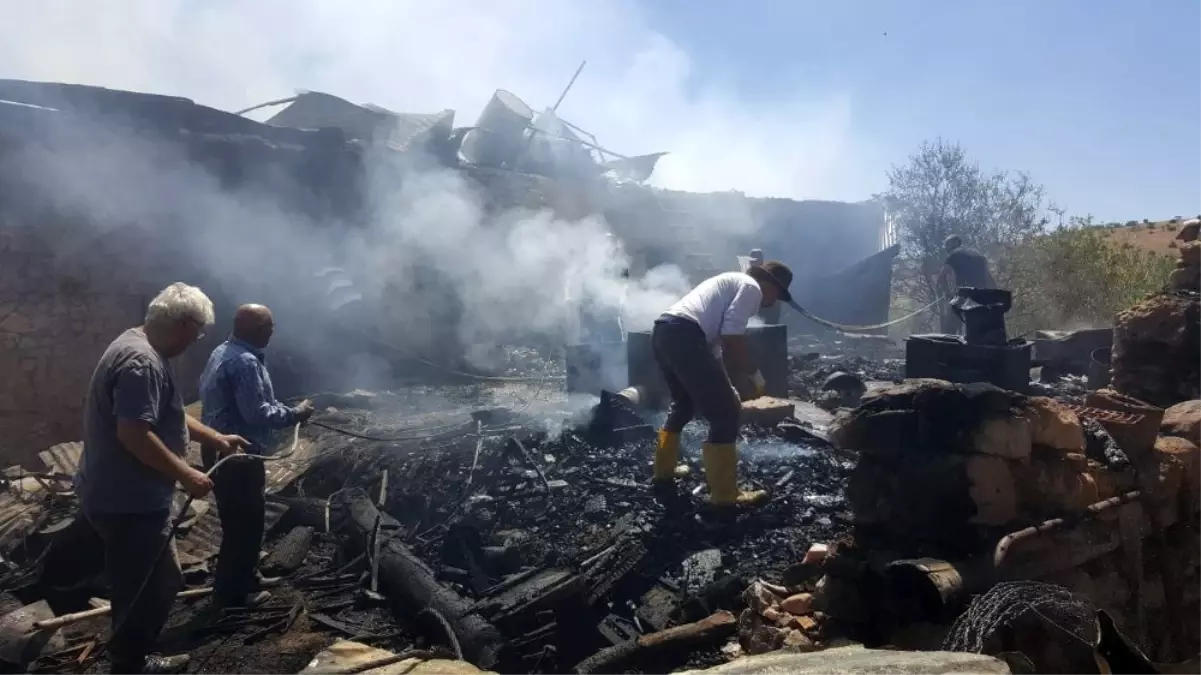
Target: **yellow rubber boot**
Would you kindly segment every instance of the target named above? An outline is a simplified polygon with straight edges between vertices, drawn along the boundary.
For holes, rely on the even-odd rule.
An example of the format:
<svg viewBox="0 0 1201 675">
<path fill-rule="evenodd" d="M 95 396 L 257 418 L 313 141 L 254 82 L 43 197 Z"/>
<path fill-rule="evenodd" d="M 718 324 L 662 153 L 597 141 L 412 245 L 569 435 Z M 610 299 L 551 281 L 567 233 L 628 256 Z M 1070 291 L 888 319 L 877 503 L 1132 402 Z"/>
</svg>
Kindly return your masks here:
<svg viewBox="0 0 1201 675">
<path fill-rule="evenodd" d="M 742 491 L 737 486 L 737 453 L 735 444 L 720 444 L 704 443 L 702 453 L 702 457 L 710 493 L 710 499 L 715 506 L 750 506 L 758 504 L 766 500 L 767 494 L 764 490 Z"/>
<path fill-rule="evenodd" d="M 658 442 L 655 453 L 653 475 L 653 480 L 657 482 L 668 482 L 674 480 L 676 475 L 680 446 L 680 432 L 672 432 L 661 429 L 658 432 Z"/>
</svg>

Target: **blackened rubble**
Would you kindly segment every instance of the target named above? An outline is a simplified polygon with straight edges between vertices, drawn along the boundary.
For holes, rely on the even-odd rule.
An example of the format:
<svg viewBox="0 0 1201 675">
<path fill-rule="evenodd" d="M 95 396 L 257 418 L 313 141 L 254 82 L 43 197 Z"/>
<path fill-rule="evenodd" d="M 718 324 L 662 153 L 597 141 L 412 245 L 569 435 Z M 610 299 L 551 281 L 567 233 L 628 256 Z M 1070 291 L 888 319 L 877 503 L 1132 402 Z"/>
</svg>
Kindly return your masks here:
<svg viewBox="0 0 1201 675">
<path fill-rule="evenodd" d="M 849 337 L 833 343 L 795 338 L 790 341 L 789 354 L 789 388 L 791 396 L 804 400 L 820 401 L 824 396 L 829 378 L 839 372 L 854 376 L 864 383 L 875 382 L 896 382 L 903 379 L 905 362 L 901 352 L 894 343 L 880 344 L 873 340 Z"/>
<path fill-rule="evenodd" d="M 626 409 L 613 413 L 614 424 L 638 431 L 612 444 L 597 436 L 592 419 L 604 410 L 569 411 L 567 401 L 531 385 L 496 391 L 492 403 L 514 403 L 486 408 L 468 405 L 475 388 L 440 388 L 441 411 L 413 417 L 413 404 L 430 390 L 399 391 L 353 397 L 326 397 L 316 421 L 364 436 L 387 438 L 415 435 L 402 429 L 429 428 L 430 439 L 389 442 L 371 441 L 317 426 L 308 431 L 321 456 L 297 483 L 306 496 L 322 499 L 356 487 L 377 498 L 385 471 L 388 477 L 383 510 L 400 522 L 396 537 L 434 571 L 439 581 L 466 599 L 482 604 L 513 649 L 495 667 L 505 671 L 561 670 L 617 641 L 665 627 L 669 619 L 699 619 L 720 608 L 739 609 L 738 593 L 755 577 L 778 582 L 784 569 L 801 558 L 812 543 L 831 540 L 849 528 L 842 493 L 851 464 L 832 458 L 813 437 L 770 431 L 753 432 L 742 445 L 741 481 L 772 491 L 771 504 L 730 524 L 715 523 L 708 517 L 699 454 L 703 428 L 690 429 L 684 441 L 683 460 L 692 471 L 679 482 L 679 500 L 666 507 L 653 498 L 648 481 L 652 453 L 651 426 Z M 525 602 L 553 588 L 558 597 L 543 614 L 514 607 L 490 587 L 524 577 L 533 585 Z M 579 577 L 578 585 L 566 591 L 560 585 Z"/>
</svg>

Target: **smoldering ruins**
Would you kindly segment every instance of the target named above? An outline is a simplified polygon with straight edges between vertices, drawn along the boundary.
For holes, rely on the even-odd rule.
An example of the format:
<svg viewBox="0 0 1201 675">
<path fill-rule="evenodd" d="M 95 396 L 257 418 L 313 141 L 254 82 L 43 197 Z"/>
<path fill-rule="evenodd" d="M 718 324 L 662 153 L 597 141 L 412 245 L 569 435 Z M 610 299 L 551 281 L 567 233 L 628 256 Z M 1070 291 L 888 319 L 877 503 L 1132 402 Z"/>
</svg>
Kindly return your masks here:
<svg viewBox="0 0 1201 675">
<path fill-rule="evenodd" d="M 744 405 L 739 480 L 771 492 L 769 505 L 729 520 L 711 518 L 699 456 L 703 427 L 688 429 L 678 500 L 656 500 L 648 481 L 663 393 L 646 341 L 650 321 L 692 283 L 738 266 L 737 256 L 757 247 L 799 270 L 793 293 L 804 308 L 836 325 L 864 326 L 888 322 L 894 249 L 878 206 L 673 192 L 645 185 L 666 148 L 611 149 L 549 108 L 537 113 L 511 92 L 499 91 L 469 127 L 452 110 L 402 114 L 312 91 L 268 104 L 265 123 L 177 98 L 68 85 L 0 80 L 0 334 L 6 378 L 0 397 L 6 456 L 1 598 L 6 616 L 0 660 L 15 671 L 82 672 L 103 668 L 107 604 L 96 548 L 77 528 L 70 480 L 80 457 L 78 419 L 85 383 L 104 344 L 139 319 L 149 297 L 172 280 L 197 284 L 215 300 L 220 328 L 240 302 L 263 302 L 277 311 L 271 366 L 280 397 L 312 397 L 319 411 L 270 465 L 264 570 L 283 577 L 269 605 L 198 625 L 221 535 L 213 501 L 192 505 L 177 540 L 188 583 L 162 647 L 191 650 L 196 672 L 642 672 L 849 668 L 949 672 L 1099 672 L 1098 657 L 1116 672 L 1155 672 L 1197 656 L 1201 413 L 1195 357 L 1199 336 L 1195 226 L 1182 229 L 1181 268 L 1160 293 L 1119 316 L 1112 331 L 1042 332 L 1025 341 L 1004 334 L 1009 297 L 964 297 L 965 337 L 921 335 L 897 343 L 881 330 L 839 332 L 784 309 L 779 323 L 752 328 L 753 353 L 770 396 Z M 190 388 L 219 334 L 180 357 L 179 376 Z"/>
</svg>

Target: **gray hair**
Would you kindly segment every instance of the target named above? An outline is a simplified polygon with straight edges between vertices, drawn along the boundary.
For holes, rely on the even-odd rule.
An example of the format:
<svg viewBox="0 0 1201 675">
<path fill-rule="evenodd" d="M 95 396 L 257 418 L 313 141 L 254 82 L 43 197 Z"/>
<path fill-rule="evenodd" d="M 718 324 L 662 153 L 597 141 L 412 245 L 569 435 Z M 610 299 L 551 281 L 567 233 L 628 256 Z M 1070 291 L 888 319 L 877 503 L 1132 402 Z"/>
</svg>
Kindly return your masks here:
<svg viewBox="0 0 1201 675">
<path fill-rule="evenodd" d="M 212 325 L 215 321 L 213 302 L 198 288 L 177 281 L 164 289 L 149 303 L 145 319 L 146 325 L 165 324 L 187 318 L 193 319 L 205 326 Z"/>
</svg>

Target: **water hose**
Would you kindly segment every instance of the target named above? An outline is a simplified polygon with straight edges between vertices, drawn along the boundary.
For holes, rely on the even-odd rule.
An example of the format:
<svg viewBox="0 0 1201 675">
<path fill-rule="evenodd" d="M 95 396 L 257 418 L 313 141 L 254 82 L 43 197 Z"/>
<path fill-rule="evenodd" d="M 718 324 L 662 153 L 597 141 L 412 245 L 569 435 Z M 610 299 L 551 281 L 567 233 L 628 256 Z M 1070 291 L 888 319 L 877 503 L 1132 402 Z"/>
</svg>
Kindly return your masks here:
<svg viewBox="0 0 1201 675">
<path fill-rule="evenodd" d="M 464 422 L 409 430 L 404 434 L 393 436 L 377 436 L 358 432 L 317 421 L 310 420 L 307 424 L 353 438 L 375 442 L 391 443 L 395 442 L 425 440 L 439 438 L 470 430 L 473 426 L 471 422 Z"/>
<path fill-rule="evenodd" d="M 171 528 L 158 553 L 153 560 L 150 567 L 132 598 L 126 613 L 112 628 L 110 635 L 116 635 L 125 622 L 132 614 L 137 602 L 140 598 L 154 573 L 160 560 L 170 547 L 177 532 L 188 515 L 188 509 L 196 497 L 189 495 L 183 506 L 173 522 Z M 236 457 L 244 458 L 252 458 L 263 462 L 278 461 L 289 458 L 296 452 L 299 442 L 299 431 L 301 424 L 297 423 L 293 429 L 293 438 L 289 450 L 279 455 L 271 456 L 240 454 L 230 454 L 219 459 L 204 475 L 208 477 L 213 475 L 225 462 Z"/>
<path fill-rule="evenodd" d="M 930 303 L 904 316 L 887 322 L 871 325 L 859 325 L 843 324 L 827 320 L 816 316 L 804 309 L 794 301 L 786 301 L 790 307 L 807 318 L 821 325 L 843 332 L 867 332 L 886 328 L 901 323 L 929 310 L 945 299 L 940 296 Z"/>
</svg>

